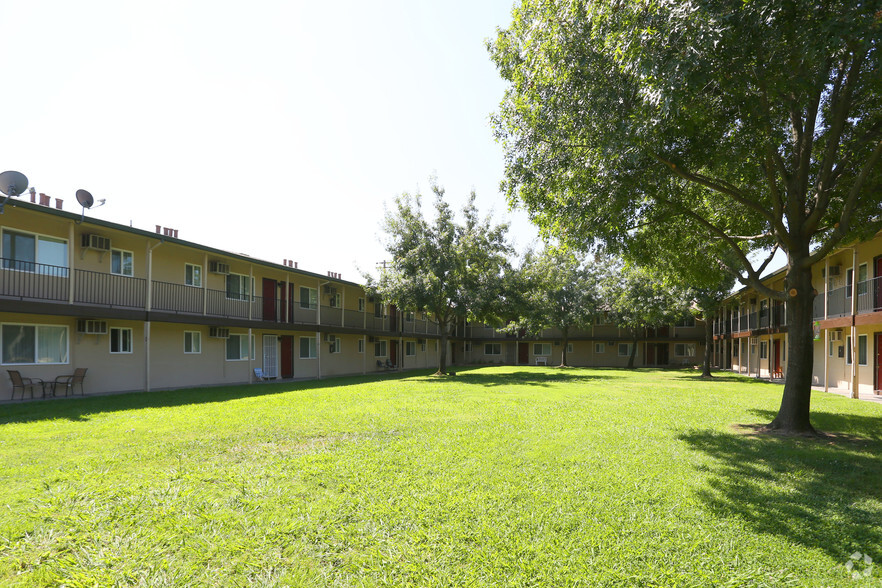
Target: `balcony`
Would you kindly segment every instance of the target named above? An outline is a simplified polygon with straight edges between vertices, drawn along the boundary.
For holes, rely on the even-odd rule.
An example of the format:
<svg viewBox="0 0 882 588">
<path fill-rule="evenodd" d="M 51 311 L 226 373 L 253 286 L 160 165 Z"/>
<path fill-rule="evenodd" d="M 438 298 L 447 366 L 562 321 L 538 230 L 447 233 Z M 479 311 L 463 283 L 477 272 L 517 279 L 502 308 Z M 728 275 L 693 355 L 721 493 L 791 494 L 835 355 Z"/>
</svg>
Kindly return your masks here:
<svg viewBox="0 0 882 588">
<path fill-rule="evenodd" d="M 148 311 L 148 293 L 150 311 L 186 316 L 206 317 L 310 326 L 318 326 L 319 310 L 316 305 L 293 299 L 266 298 L 203 288 L 183 284 L 153 281 L 148 285 L 147 279 L 48 265 L 34 262 L 0 258 L 0 299 L 68 304 L 84 307 L 109 308 Z M 389 330 L 391 325 L 388 317 L 367 316 L 363 311 L 321 306 L 321 326 L 381 330 Z M 438 325 L 427 320 L 405 321 L 405 332 L 417 335 L 438 335 Z"/>
</svg>

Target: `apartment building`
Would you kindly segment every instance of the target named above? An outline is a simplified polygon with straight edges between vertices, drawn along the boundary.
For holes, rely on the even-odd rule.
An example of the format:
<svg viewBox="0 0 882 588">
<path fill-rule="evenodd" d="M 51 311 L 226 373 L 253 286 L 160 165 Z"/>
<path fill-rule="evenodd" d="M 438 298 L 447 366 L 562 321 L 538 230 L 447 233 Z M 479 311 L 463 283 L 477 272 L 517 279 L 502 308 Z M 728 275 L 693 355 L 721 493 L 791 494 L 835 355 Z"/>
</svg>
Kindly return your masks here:
<svg viewBox="0 0 882 588">
<path fill-rule="evenodd" d="M 813 309 L 814 328 L 813 385 L 848 390 L 855 396 L 860 393 L 882 394 L 882 375 L 880 371 L 882 346 L 882 234 L 870 240 L 838 249 L 812 268 L 812 282 L 817 293 Z M 716 365 L 741 373 L 759 377 L 785 378 L 786 374 L 787 321 L 785 303 L 761 296 L 752 288 L 746 287 L 733 294 L 714 323 Z M 764 283 L 779 291 L 783 289 L 785 269 L 764 277 Z"/>
<path fill-rule="evenodd" d="M 436 367 L 440 335 L 437 324 L 426 314 L 401 311 L 369 296 L 361 285 L 329 272 L 325 275 L 300 270 L 294 262 L 273 263 L 179 239 L 177 230 L 157 226 L 153 232 L 81 216 L 50 206 L 49 198 L 28 202 L 26 198 L 7 201 L 0 223 L 0 358 L 2 368 L 45 383 L 49 394 L 56 379 L 72 375 L 77 368 L 87 368 L 84 392 L 90 394 L 254 382 L 256 367 L 265 378 L 300 379 Z M 560 364 L 562 335 L 550 329 L 537 338 L 507 336 L 485 325 L 459 325 L 449 342 L 450 363 Z M 637 343 L 636 366 L 699 364 L 703 355 L 703 325 L 689 322 L 645 333 Z M 634 343 L 631 334 L 601 320 L 589 329 L 570 333 L 568 364 L 581 366 L 626 366 Z M 0 379 L 0 400 L 12 399 L 14 390 L 9 377 Z"/>
</svg>

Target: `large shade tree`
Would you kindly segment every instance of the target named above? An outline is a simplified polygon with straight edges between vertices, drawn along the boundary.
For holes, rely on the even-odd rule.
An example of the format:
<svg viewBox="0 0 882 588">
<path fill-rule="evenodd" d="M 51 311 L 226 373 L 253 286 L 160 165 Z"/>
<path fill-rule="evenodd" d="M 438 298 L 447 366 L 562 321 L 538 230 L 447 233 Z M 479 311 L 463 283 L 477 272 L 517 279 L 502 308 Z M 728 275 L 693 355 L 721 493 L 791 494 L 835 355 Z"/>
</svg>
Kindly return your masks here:
<svg viewBox="0 0 882 588">
<path fill-rule="evenodd" d="M 518 290 L 511 297 L 516 318 L 505 327 L 505 332 L 540 335 L 544 329 L 552 328 L 560 331 L 562 340 L 561 367 L 567 366 L 567 347 L 570 335 L 576 329 L 589 327 L 601 306 L 599 279 L 594 265 L 585 263 L 573 251 L 547 246 L 539 251 L 527 250 L 512 284 Z"/>
<path fill-rule="evenodd" d="M 507 224 L 493 224 L 490 217 L 481 218 L 475 204 L 474 191 L 462 211 L 462 221 L 458 221 L 444 198 L 444 190 L 432 179 L 432 190 L 435 196 L 433 219 L 429 220 L 422 213 L 422 195 L 405 193 L 395 198 L 392 210 L 387 210 L 382 226 L 385 236 L 385 247 L 392 259 L 377 277 L 365 275 L 367 287 L 382 299 L 404 309 L 429 312 L 438 323 L 441 335 L 438 374 L 447 373 L 447 344 L 451 329 L 459 320 L 484 320 L 497 314 L 502 282 L 511 249 L 507 239 Z"/>
<path fill-rule="evenodd" d="M 880 157 L 882 153 L 882 71 L 879 50 L 882 16 L 877 2 L 790 0 L 694 0 L 681 2 L 560 0 L 524 0 L 515 8 L 510 28 L 501 31 L 488 48 L 508 86 L 494 125 L 506 151 L 505 191 L 512 201 L 524 204 L 540 227 L 573 244 L 604 243 L 612 249 L 627 249 L 639 235 L 639 227 L 655 224 L 677 234 L 700 234 L 706 242 L 722 242 L 739 263 L 726 269 L 762 294 L 787 302 L 788 338 L 788 374 L 780 408 L 769 429 L 812 433 L 810 417 L 813 288 L 810 268 L 842 242 L 871 234 L 880 228 Z M 786 254 L 785 288 L 776 291 L 763 283 L 747 252 L 777 247 Z"/>
</svg>

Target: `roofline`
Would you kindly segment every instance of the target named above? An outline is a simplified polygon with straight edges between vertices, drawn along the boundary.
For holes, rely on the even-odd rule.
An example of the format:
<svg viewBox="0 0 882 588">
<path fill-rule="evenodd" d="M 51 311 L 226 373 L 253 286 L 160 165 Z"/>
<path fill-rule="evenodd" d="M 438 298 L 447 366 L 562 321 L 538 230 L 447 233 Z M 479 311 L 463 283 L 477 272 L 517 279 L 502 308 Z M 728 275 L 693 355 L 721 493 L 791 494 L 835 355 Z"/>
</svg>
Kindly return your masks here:
<svg viewBox="0 0 882 588">
<path fill-rule="evenodd" d="M 280 264 L 245 255 L 222 250 L 177 238 L 104 220 L 85 217 L 82 223 L 125 232 L 147 238 L 157 239 L 161 242 L 168 242 L 192 248 L 214 254 L 233 258 L 238 260 L 276 269 L 284 270 L 289 273 L 350 285 L 364 289 L 364 284 L 332 277 L 304 270 L 296 269 Z M 75 221 L 79 220 L 76 214 L 59 209 L 20 200 L 9 199 L 4 206 L 11 207 L 18 207 Z"/>
</svg>

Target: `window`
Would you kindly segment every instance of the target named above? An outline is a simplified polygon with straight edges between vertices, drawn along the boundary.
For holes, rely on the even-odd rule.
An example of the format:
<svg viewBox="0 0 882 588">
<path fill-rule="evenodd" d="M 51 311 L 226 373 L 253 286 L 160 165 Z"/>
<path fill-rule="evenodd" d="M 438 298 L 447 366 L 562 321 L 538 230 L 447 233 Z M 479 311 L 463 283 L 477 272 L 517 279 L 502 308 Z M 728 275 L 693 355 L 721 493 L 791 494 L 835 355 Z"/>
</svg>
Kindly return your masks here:
<svg viewBox="0 0 882 588">
<path fill-rule="evenodd" d="M 573 345 L 572 343 L 568 343 L 566 347 L 568 355 L 569 353 L 573 353 Z"/>
<path fill-rule="evenodd" d="M 465 342 L 464 345 L 464 351 L 467 352 L 471 352 L 472 350 L 472 343 L 470 342 Z"/>
<path fill-rule="evenodd" d="M 439 341 L 435 340 L 433 342 L 433 351 L 436 352 L 438 351 L 438 342 Z"/>
<path fill-rule="evenodd" d="M 249 352 L 253 352 L 254 348 L 254 337 L 251 338 L 250 350 L 248 343 L 248 338 L 247 334 L 231 334 L 226 342 L 226 359 L 230 361 L 245 360 L 249 359 Z"/>
<path fill-rule="evenodd" d="M 846 350 L 845 348 L 846 356 L 846 364 L 851 366 L 852 362 L 852 348 L 851 344 L 852 340 L 851 336 L 847 336 L 846 341 Z"/>
<path fill-rule="evenodd" d="M 413 341 L 405 341 L 405 356 L 416 356 L 416 343 Z"/>
<path fill-rule="evenodd" d="M 342 293 L 336 293 L 330 294 L 329 302 L 329 306 L 333 308 L 342 308 Z"/>
<path fill-rule="evenodd" d="M 501 355 L 501 343 L 486 343 L 484 349 L 484 355 Z"/>
<path fill-rule="evenodd" d="M 338 336 L 334 338 L 334 341 L 330 345 L 330 353 L 334 354 L 336 353 L 340 353 L 342 349 L 342 338 Z"/>
<path fill-rule="evenodd" d="M 674 355 L 678 357 L 695 357 L 695 344 L 677 343 L 674 347 Z"/>
<path fill-rule="evenodd" d="M 67 326 L 40 325 L 2 324 L 2 364 L 68 364 L 68 331 Z"/>
<path fill-rule="evenodd" d="M 605 353 L 605 343 L 599 342 L 597 342 L 596 341 L 594 351 L 595 349 L 595 353 L 601 354 Z"/>
<path fill-rule="evenodd" d="M 132 341 L 132 328 L 126 328 L 112 327 L 110 330 L 110 353 L 115 354 L 120 354 L 124 353 L 129 354 L 133 352 Z"/>
<path fill-rule="evenodd" d="M 377 301 L 374 305 L 374 316 L 377 318 L 383 318 L 384 314 L 383 313 L 383 307 L 381 303 Z"/>
<path fill-rule="evenodd" d="M 359 339 L 358 342 L 358 351 L 359 355 L 364 353 L 364 339 Z"/>
<path fill-rule="evenodd" d="M 201 332 L 195 331 L 184 331 L 184 353 L 189 354 L 197 354 L 201 353 Z"/>
<path fill-rule="evenodd" d="M 735 342 L 735 343 L 732 347 L 732 354 L 734 358 L 737 358 L 739 355 L 740 342 Z"/>
<path fill-rule="evenodd" d="M 387 357 L 387 340 L 382 340 L 375 343 L 375 357 Z"/>
<path fill-rule="evenodd" d="M 316 309 L 318 306 L 318 296 L 317 289 L 305 287 L 300 287 L 300 308 Z"/>
<path fill-rule="evenodd" d="M 845 295 L 848 299 L 852 297 L 853 280 L 854 275 L 853 268 L 846 269 L 846 290 Z"/>
<path fill-rule="evenodd" d="M 189 264 L 185 264 L 185 284 L 191 286 L 198 287 L 202 287 L 202 267 L 199 265 Z"/>
<path fill-rule="evenodd" d="M 760 344 L 760 359 L 768 359 L 768 342 L 766 341 L 761 341 Z"/>
<path fill-rule="evenodd" d="M 829 346 L 828 353 L 829 357 L 834 357 L 835 355 L 834 350 L 835 352 L 835 342 L 831 339 L 829 342 Z"/>
<path fill-rule="evenodd" d="M 420 350 L 421 352 L 425 352 L 427 347 L 425 341 L 423 341 L 420 345 Z"/>
<path fill-rule="evenodd" d="M 867 335 L 858 335 L 858 364 L 864 366 L 868 365 L 868 346 L 868 339 Z"/>
<path fill-rule="evenodd" d="M 363 312 L 365 311 L 365 299 L 363 298 L 358 298 L 358 311 Z"/>
<path fill-rule="evenodd" d="M 607 319 L 605 313 L 601 313 L 594 316 L 594 325 L 598 326 L 603 325 L 607 323 Z"/>
<path fill-rule="evenodd" d="M 534 343 L 533 350 L 533 354 L 536 356 L 551 356 L 551 343 Z"/>
<path fill-rule="evenodd" d="M 413 322 L 414 320 L 414 312 L 406 312 L 405 315 L 405 322 Z"/>
<path fill-rule="evenodd" d="M 4 230 L 2 237 L 3 268 L 42 273 L 52 273 L 49 268 L 39 267 L 35 264 L 54 266 L 68 268 L 68 253 L 66 240 L 15 231 Z M 67 276 L 66 271 L 59 275 Z"/>
<path fill-rule="evenodd" d="M 316 337 L 300 337 L 300 359 L 312 359 L 317 357 Z"/>
<path fill-rule="evenodd" d="M 111 251 L 111 273 L 113 274 L 133 277 L 133 253 L 128 251 L 113 249 Z"/>
<path fill-rule="evenodd" d="M 865 263 L 859 266 L 858 273 L 858 279 L 857 290 L 859 296 L 867 294 L 869 282 L 868 281 L 868 265 Z"/>
<path fill-rule="evenodd" d="M 629 343 L 618 343 L 618 356 L 630 356 L 630 352 L 631 348 Z"/>
<path fill-rule="evenodd" d="M 249 276 L 245 275 L 231 273 L 226 276 L 226 299 L 247 301 L 251 299 L 252 287 L 251 289 L 252 281 Z"/>
</svg>

